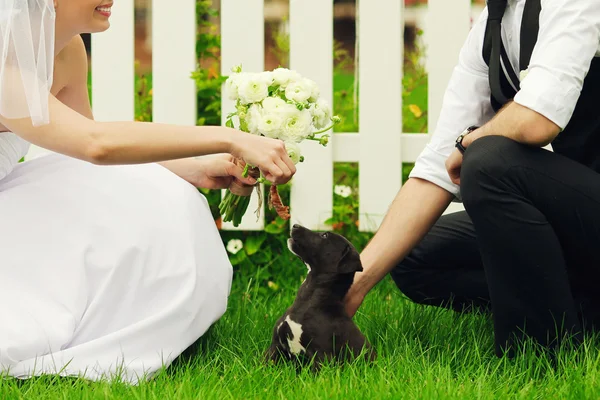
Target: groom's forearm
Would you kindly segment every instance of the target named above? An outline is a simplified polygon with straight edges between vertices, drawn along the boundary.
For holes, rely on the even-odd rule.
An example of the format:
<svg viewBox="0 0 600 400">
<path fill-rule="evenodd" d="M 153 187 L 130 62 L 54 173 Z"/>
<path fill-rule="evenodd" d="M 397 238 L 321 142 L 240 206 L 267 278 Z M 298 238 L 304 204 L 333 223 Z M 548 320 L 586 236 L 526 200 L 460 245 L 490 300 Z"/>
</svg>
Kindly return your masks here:
<svg viewBox="0 0 600 400">
<path fill-rule="evenodd" d="M 453 197 L 449 192 L 434 184 L 424 180 L 414 178 L 408 180 L 401 190 L 392 204 L 380 228 L 372 240 L 364 250 L 361 255 L 364 271 L 357 276 L 351 291 L 360 296 L 364 296 L 382 279 L 417 245 L 449 205 Z"/>
<path fill-rule="evenodd" d="M 560 131 L 560 127 L 545 117 L 530 109 L 515 102 L 510 102 L 498 112 L 494 118 L 480 128 L 465 137 L 462 144 L 467 148 L 474 141 L 485 136 L 495 135 L 504 136 L 521 143 L 533 146 L 542 147 L 552 142 Z"/>
</svg>

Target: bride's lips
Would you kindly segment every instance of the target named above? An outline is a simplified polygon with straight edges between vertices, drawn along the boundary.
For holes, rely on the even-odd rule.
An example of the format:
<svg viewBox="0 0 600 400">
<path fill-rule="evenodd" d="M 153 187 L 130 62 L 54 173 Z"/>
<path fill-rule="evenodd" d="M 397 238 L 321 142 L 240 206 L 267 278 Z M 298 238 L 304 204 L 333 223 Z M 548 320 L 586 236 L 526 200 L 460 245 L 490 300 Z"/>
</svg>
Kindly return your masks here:
<svg viewBox="0 0 600 400">
<path fill-rule="evenodd" d="M 111 3 L 112 4 L 108 4 L 100 6 L 95 9 L 95 11 L 102 15 L 106 17 L 110 17 L 111 15 L 111 8 L 113 4 Z"/>
</svg>

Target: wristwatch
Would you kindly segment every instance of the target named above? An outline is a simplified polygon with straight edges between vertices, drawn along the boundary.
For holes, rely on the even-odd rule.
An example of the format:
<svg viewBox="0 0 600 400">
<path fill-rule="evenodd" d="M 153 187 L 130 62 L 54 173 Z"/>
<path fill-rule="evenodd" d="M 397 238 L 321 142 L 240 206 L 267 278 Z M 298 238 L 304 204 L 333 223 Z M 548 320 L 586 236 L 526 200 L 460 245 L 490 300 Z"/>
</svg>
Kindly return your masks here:
<svg viewBox="0 0 600 400">
<path fill-rule="evenodd" d="M 480 127 L 476 126 L 470 126 L 461 133 L 457 138 L 455 143 L 455 147 L 462 153 L 463 155 L 466 149 L 463 145 L 462 143 L 465 136 L 469 134 Z"/>
</svg>

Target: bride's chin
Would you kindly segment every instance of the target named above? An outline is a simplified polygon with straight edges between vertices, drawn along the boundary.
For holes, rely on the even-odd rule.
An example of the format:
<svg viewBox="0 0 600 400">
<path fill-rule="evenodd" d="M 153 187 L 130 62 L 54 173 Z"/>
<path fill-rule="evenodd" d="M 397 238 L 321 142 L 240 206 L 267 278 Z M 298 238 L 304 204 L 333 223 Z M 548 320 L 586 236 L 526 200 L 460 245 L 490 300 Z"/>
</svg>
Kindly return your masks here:
<svg viewBox="0 0 600 400">
<path fill-rule="evenodd" d="M 91 26 L 87 29 L 85 33 L 90 33 L 88 34 L 96 33 L 100 33 L 105 31 L 109 29 L 110 27 L 110 22 L 107 21 L 103 22 L 96 23 L 92 26 Z"/>
</svg>

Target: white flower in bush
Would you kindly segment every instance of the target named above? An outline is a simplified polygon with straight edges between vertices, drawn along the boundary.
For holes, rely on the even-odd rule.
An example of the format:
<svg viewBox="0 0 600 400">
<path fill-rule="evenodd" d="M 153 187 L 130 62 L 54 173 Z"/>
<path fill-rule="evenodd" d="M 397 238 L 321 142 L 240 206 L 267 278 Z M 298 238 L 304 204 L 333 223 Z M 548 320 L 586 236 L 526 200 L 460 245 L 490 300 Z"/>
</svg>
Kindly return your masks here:
<svg viewBox="0 0 600 400">
<path fill-rule="evenodd" d="M 260 106 L 256 104 L 252 104 L 249 108 L 246 116 L 246 120 L 249 132 L 253 134 L 258 134 L 263 120 L 260 109 Z"/>
<path fill-rule="evenodd" d="M 334 192 L 335 194 L 344 198 L 345 198 L 349 197 L 352 193 L 352 189 L 350 187 L 343 185 L 336 185 L 334 188 Z"/>
<path fill-rule="evenodd" d="M 279 137 L 285 141 L 292 141 L 298 143 L 310 136 L 312 132 L 312 116 L 310 111 L 306 109 L 302 110 L 297 110 L 293 113 L 290 113 L 284 121 L 283 126 L 283 131 Z"/>
<path fill-rule="evenodd" d="M 234 255 L 238 253 L 243 247 L 243 243 L 241 240 L 237 239 L 231 239 L 228 243 L 226 249 L 227 247 L 227 251 Z"/>
<path fill-rule="evenodd" d="M 239 98 L 242 104 L 246 104 L 257 103 L 263 101 L 268 95 L 268 84 L 258 75 L 250 75 L 245 79 L 243 79 L 241 83 L 238 84 L 238 90 Z"/>
<path fill-rule="evenodd" d="M 300 79 L 300 75 L 296 71 L 290 70 L 286 68 L 278 68 L 273 71 L 274 84 L 278 85 L 285 89 L 290 82 L 296 81 Z"/>
<path fill-rule="evenodd" d="M 306 80 L 291 82 L 287 87 L 285 91 L 285 95 L 287 99 L 295 102 L 302 103 L 306 102 L 312 95 L 312 89 L 306 81 Z"/>
<path fill-rule="evenodd" d="M 314 122 L 316 129 L 322 129 L 326 127 L 330 124 L 332 116 L 332 112 L 331 108 L 327 102 L 323 99 L 319 99 L 311 109 L 313 114 Z"/>
<path fill-rule="evenodd" d="M 297 143 L 293 142 L 285 142 L 285 145 L 288 155 L 293 162 L 295 164 L 299 163 L 301 159 L 301 151 L 300 147 Z"/>
</svg>

